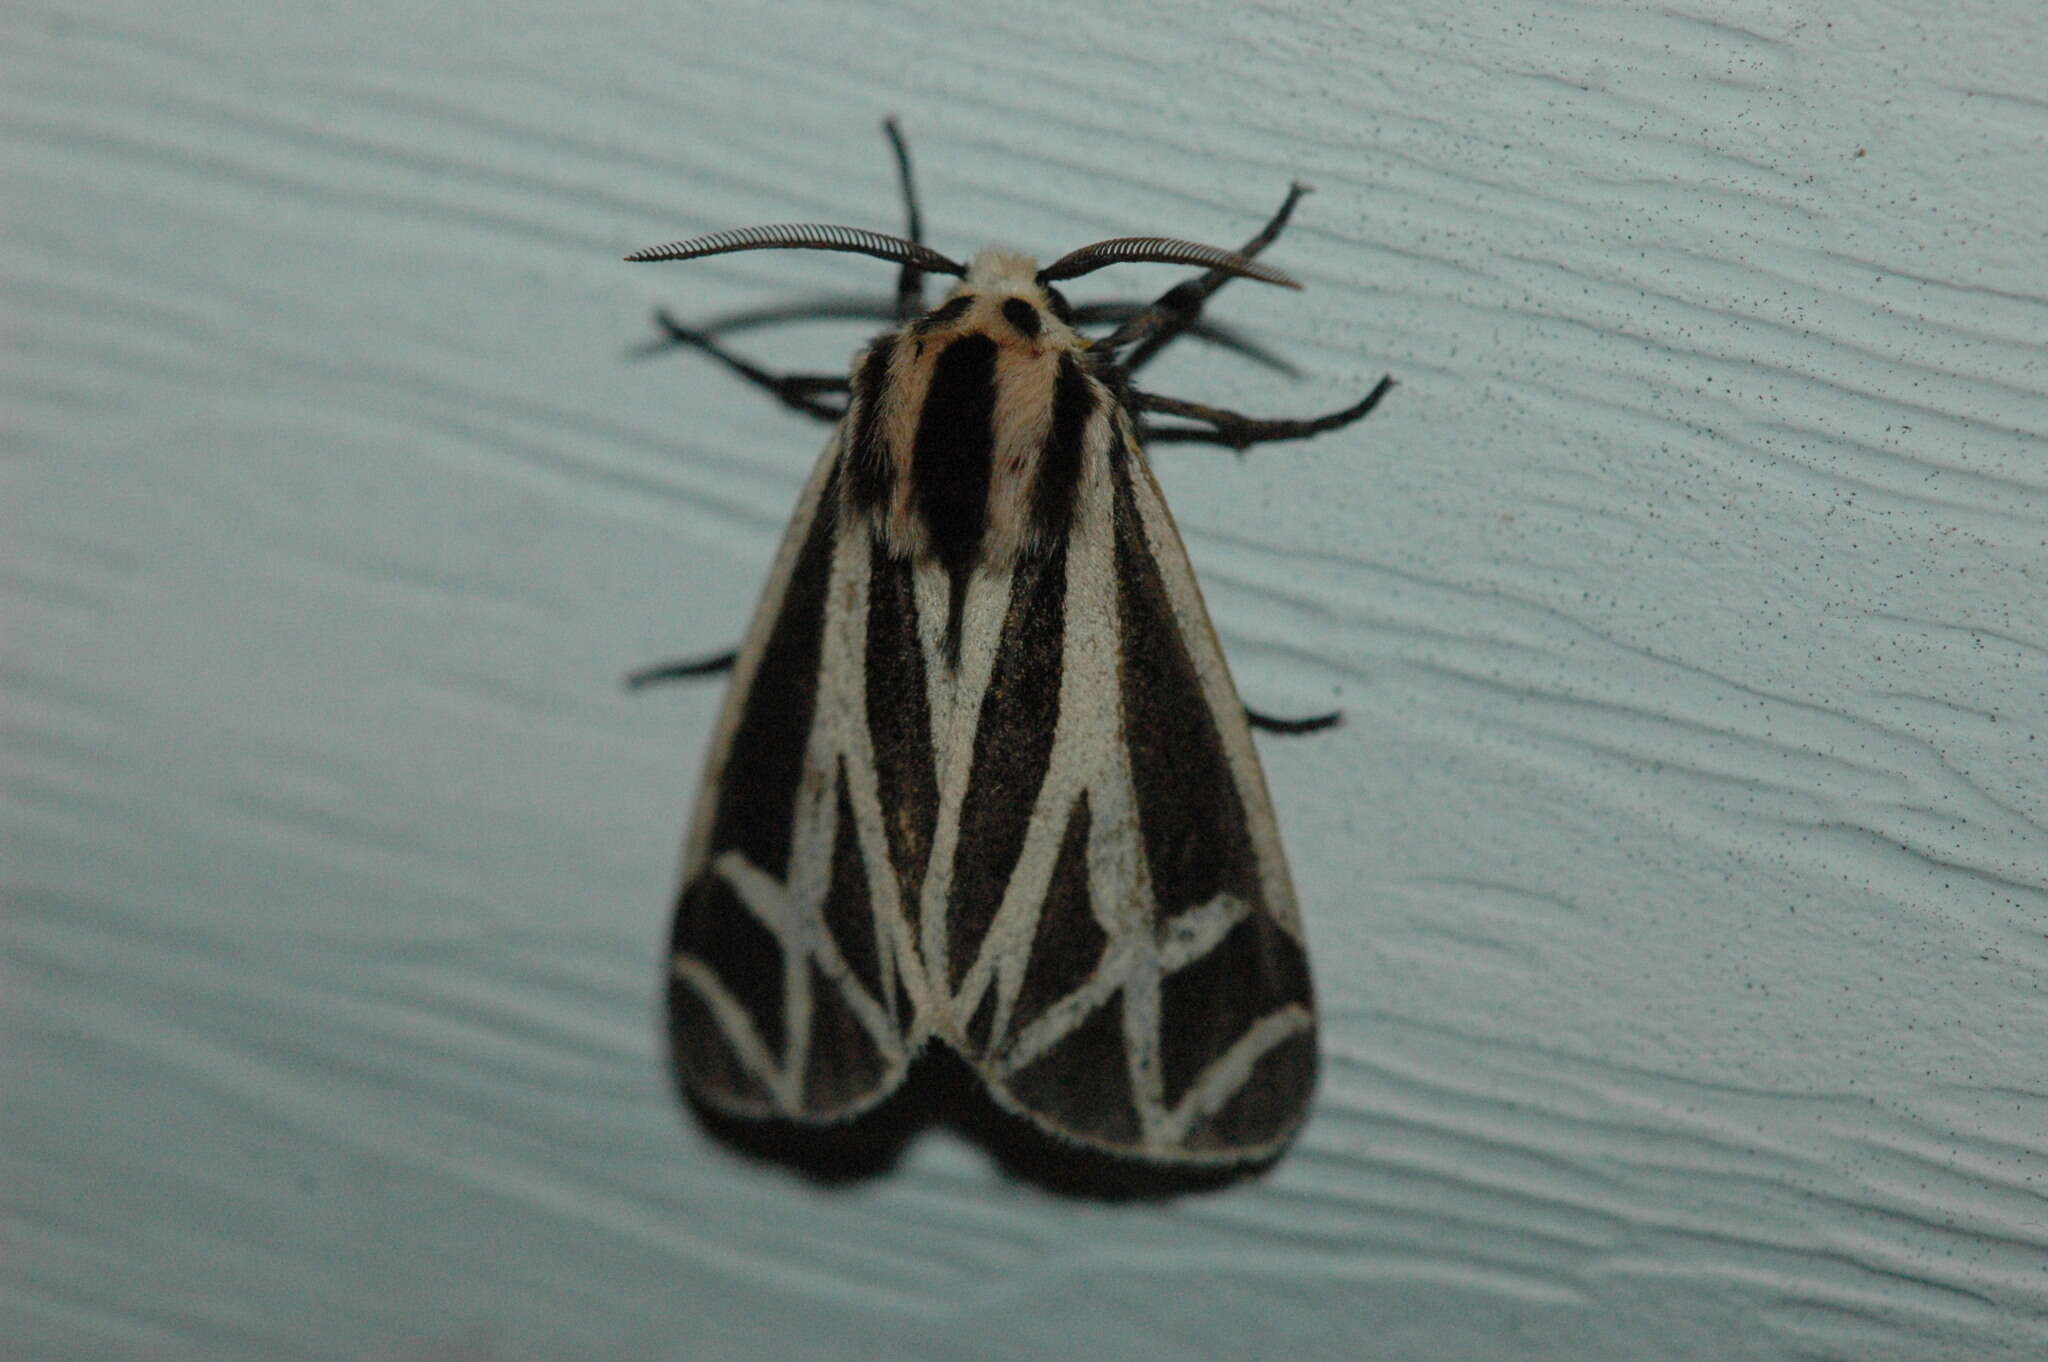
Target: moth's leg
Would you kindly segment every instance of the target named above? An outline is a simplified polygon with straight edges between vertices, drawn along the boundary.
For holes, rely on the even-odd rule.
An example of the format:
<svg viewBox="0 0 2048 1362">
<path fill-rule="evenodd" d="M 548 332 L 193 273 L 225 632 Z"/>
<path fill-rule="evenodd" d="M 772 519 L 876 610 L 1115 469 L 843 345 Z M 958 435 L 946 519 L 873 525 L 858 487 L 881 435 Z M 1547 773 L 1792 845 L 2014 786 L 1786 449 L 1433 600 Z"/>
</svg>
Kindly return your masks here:
<svg viewBox="0 0 2048 1362">
<path fill-rule="evenodd" d="M 1196 323 L 1208 298 L 1237 275 L 1218 268 L 1177 284 L 1098 344 L 1109 351 L 1134 346 L 1122 364 L 1127 373 L 1135 373 Z M 1240 248 L 1238 254 L 1250 259 L 1275 240 L 1288 221 L 1297 203 L 1309 187 L 1298 181 L 1292 184 L 1282 204 L 1266 225 Z"/>
<path fill-rule="evenodd" d="M 907 145 L 896 119 L 892 116 L 884 120 L 883 127 L 894 154 L 906 213 L 906 238 L 914 244 L 922 245 L 922 216 Z M 896 320 L 907 321 L 924 313 L 923 294 L 924 271 L 906 262 L 900 269 L 896 294 Z"/>
<path fill-rule="evenodd" d="M 1333 711 L 1298 719 L 1286 719 L 1265 715 L 1246 706 L 1244 712 L 1251 727 L 1264 731 L 1282 734 L 1304 734 L 1318 731 L 1338 725 L 1342 719 L 1342 711 Z"/>
<path fill-rule="evenodd" d="M 1258 419 L 1209 405 L 1132 390 L 1130 399 L 1137 411 L 1181 416 L 1206 423 L 1211 429 L 1188 427 L 1148 427 L 1144 438 L 1148 444 L 1177 443 L 1216 443 L 1241 451 L 1257 443 L 1304 438 L 1345 426 L 1366 416 L 1395 384 L 1391 377 L 1385 377 L 1362 399 L 1351 406 L 1313 418 Z"/>
<path fill-rule="evenodd" d="M 841 296 L 825 296 L 805 301 L 769 305 L 730 312 L 687 329 L 697 334 L 725 338 L 744 331 L 784 325 L 824 321 L 847 320 L 886 324 L 896 320 L 892 298 L 871 299 Z M 665 336 L 635 348 L 634 358 L 645 358 L 684 343 Z"/>
<path fill-rule="evenodd" d="M 850 391 L 850 380 L 844 375 L 775 375 L 728 350 L 709 334 L 683 325 L 664 309 L 658 309 L 654 319 L 672 342 L 698 350 L 717 360 L 737 374 L 774 395 L 786 406 L 829 423 L 836 423 L 844 414 L 845 406 L 820 399 L 820 394 L 844 394 Z"/>
<path fill-rule="evenodd" d="M 680 660 L 659 664 L 630 673 L 624 680 L 628 689 L 639 689 L 652 685 L 673 681 L 718 675 L 730 670 L 736 662 L 737 651 L 729 651 L 709 657 Z"/>
<path fill-rule="evenodd" d="M 1300 371 L 1283 356 L 1252 341 L 1234 329 L 1206 319 L 1198 319 L 1190 324 L 1183 333 L 1243 357 L 1262 367 L 1289 377 L 1300 377 Z M 1076 325 L 1119 325 L 1139 315 L 1148 305 L 1133 301 L 1108 301 L 1079 304 L 1072 307 Z"/>
</svg>

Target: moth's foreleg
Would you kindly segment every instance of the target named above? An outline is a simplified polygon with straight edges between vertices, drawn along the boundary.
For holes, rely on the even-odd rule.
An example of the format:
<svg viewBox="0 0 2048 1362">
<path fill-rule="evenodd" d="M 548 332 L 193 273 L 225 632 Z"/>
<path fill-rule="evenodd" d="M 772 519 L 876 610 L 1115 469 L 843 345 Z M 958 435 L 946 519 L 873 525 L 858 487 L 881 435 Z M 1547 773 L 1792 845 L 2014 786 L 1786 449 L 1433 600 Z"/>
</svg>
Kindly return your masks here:
<svg viewBox="0 0 2048 1362">
<path fill-rule="evenodd" d="M 1300 376 L 1300 370 L 1282 355 L 1249 339 L 1234 328 L 1203 318 L 1192 322 L 1183 333 L 1242 357 L 1261 367 L 1291 378 Z M 1124 300 L 1109 300 L 1073 305 L 1074 323 L 1078 326 L 1103 325 L 1115 327 L 1144 312 L 1147 304 Z"/>
<path fill-rule="evenodd" d="M 1134 346 L 1122 363 L 1127 373 L 1135 373 L 1198 322 L 1206 301 L 1236 274 L 1218 268 L 1179 283 L 1121 326 L 1099 344 L 1111 350 Z M 1238 254 L 1248 259 L 1255 256 L 1278 237 L 1308 186 L 1296 181 L 1291 186 L 1282 204 L 1265 226 L 1239 249 Z"/>
<path fill-rule="evenodd" d="M 1147 445 L 1170 443 L 1206 443 L 1223 445 L 1241 451 L 1255 444 L 1304 438 L 1347 426 L 1368 414 L 1395 384 L 1391 377 L 1384 377 L 1362 400 L 1346 408 L 1312 418 L 1261 419 L 1205 404 L 1133 390 L 1130 395 L 1132 406 L 1139 412 L 1179 416 L 1205 423 L 1210 429 L 1194 427 L 1147 427 L 1145 438 Z"/>
<path fill-rule="evenodd" d="M 727 349 L 709 334 L 682 324 L 665 310 L 657 309 L 655 320 L 672 342 L 695 349 L 717 360 L 739 376 L 771 393 L 786 406 L 829 423 L 836 423 L 844 416 L 845 406 L 825 400 L 820 395 L 848 393 L 850 389 L 849 379 L 843 375 L 777 375 L 765 370 Z"/>
<path fill-rule="evenodd" d="M 896 119 L 892 116 L 884 120 L 883 127 L 892 149 L 897 168 L 906 214 L 906 239 L 917 245 L 923 245 L 921 210 L 906 143 Z M 907 321 L 924 313 L 923 292 L 924 271 L 910 263 L 904 263 L 898 277 L 895 313 L 898 321 Z"/>
</svg>

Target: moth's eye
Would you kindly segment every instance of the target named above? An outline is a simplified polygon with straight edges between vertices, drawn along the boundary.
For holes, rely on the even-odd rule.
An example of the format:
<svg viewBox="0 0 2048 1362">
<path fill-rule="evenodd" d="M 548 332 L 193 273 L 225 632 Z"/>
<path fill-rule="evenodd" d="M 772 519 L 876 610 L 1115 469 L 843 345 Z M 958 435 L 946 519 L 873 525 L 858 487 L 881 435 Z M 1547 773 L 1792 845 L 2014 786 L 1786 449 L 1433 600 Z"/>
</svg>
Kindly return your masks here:
<svg viewBox="0 0 2048 1362">
<path fill-rule="evenodd" d="M 1058 289 L 1047 286 L 1044 290 L 1053 313 L 1061 322 L 1070 325 L 1073 321 L 1073 311 L 1065 297 Z"/>
<path fill-rule="evenodd" d="M 1005 300 L 1001 307 L 1002 314 L 1011 327 L 1026 339 L 1035 339 L 1041 331 L 1041 321 L 1038 309 L 1023 298 L 1012 297 Z"/>
</svg>

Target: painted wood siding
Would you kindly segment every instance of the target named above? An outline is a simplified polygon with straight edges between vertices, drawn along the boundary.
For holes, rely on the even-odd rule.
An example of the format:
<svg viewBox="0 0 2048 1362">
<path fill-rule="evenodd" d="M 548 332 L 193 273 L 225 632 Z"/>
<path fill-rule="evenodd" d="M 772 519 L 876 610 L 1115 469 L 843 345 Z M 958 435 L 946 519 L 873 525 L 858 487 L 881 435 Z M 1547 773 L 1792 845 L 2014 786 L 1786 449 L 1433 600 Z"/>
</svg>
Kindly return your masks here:
<svg viewBox="0 0 2048 1362">
<path fill-rule="evenodd" d="M 0 27 L 0 1354 L 39 1359 L 1225 1358 L 2020 1359 L 2048 1354 L 2048 122 L 2036 4 L 1501 4 L 644 4 L 283 7 L 19 1 Z M 833 1195 L 733 1160 L 678 1112 L 656 1031 L 672 882 L 719 687 L 625 696 L 629 668 L 736 641 L 823 433 L 687 355 L 633 360 L 657 302 L 692 320 L 819 294 L 887 296 L 892 270 L 851 256 L 753 255 L 667 268 L 619 263 L 630 248 L 756 221 L 901 225 L 878 119 L 893 111 L 913 139 L 934 246 L 960 256 L 993 240 L 1046 255 L 1119 233 L 1241 241 L 1297 175 L 1317 187 L 1270 258 L 1308 290 L 1229 289 L 1214 314 L 1298 365 L 1298 381 L 1194 347 L 1149 371 L 1160 390 L 1279 415 L 1341 406 L 1389 370 L 1402 384 L 1364 425 L 1293 449 L 1160 449 L 1155 460 L 1247 702 L 1274 714 L 1345 709 L 1335 733 L 1260 740 L 1317 965 L 1325 1076 L 1306 1134 L 1267 1180 L 1162 1206 L 1098 1207 L 1016 1189 L 955 1138 L 927 1138 L 891 1176 Z M 842 368 L 867 328 L 752 331 L 735 342 L 777 366 Z M 1076 302 L 1162 288 L 1172 271 L 1136 267 L 1074 285 Z"/>
</svg>

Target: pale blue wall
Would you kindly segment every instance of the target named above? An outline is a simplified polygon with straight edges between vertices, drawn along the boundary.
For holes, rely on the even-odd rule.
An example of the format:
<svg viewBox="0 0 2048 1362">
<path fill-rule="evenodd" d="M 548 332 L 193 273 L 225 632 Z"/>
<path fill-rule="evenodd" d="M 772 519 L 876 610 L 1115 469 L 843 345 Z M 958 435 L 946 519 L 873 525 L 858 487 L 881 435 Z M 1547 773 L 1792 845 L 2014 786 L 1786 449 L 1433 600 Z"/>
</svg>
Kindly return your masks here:
<svg viewBox="0 0 2048 1362">
<path fill-rule="evenodd" d="M 1742 5 L 1410 6 L 1380 4 L 449 6 L 62 5 L 20 0 L 0 22 L 0 892 L 0 1358 L 219 1362 L 775 1358 L 2023 1358 L 2048 1352 L 2048 450 L 2048 139 L 2034 3 Z M 835 1196 L 732 1161 L 678 1115 L 655 1042 L 662 919 L 716 689 L 626 698 L 626 668 L 736 637 L 820 434 L 697 362 L 628 363 L 656 300 L 694 316 L 826 290 L 883 291 L 889 271 L 848 257 L 757 256 L 658 269 L 617 263 L 627 248 L 754 221 L 897 221 L 876 120 L 894 110 L 916 139 L 935 245 L 960 254 L 993 237 L 1046 253 L 1127 231 L 1239 240 L 1296 174 L 1319 187 L 1275 256 L 1309 291 L 1233 289 L 1222 312 L 1300 363 L 1294 383 L 1210 352 L 1160 366 L 1159 386 L 1267 412 L 1326 408 L 1392 370 L 1404 386 L 1354 433 L 1246 459 L 1179 449 L 1159 459 L 1243 690 L 1279 713 L 1342 704 L 1350 723 L 1322 740 L 1263 740 L 1328 1008 L 1322 1102 L 1299 1147 L 1268 1181 L 1162 1208 L 1080 1206 L 1006 1184 L 957 1140 L 927 1139 L 893 1177 Z M 805 366 L 842 364 L 860 327 L 763 336 L 755 350 Z"/>
</svg>

